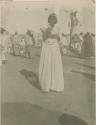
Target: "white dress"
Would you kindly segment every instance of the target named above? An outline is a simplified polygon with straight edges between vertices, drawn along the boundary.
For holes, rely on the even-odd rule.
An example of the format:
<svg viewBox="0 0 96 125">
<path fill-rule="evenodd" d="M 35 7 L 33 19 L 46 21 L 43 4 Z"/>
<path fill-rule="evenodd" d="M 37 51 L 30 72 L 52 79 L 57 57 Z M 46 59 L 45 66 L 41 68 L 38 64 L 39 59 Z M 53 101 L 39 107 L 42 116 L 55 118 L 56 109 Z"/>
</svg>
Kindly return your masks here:
<svg viewBox="0 0 96 125">
<path fill-rule="evenodd" d="M 43 91 L 47 91 L 47 92 L 51 90 L 59 92 L 60 91 L 64 91 L 64 82 L 63 71 L 63 67 L 62 62 L 61 55 L 58 42 L 57 39 L 48 39 L 44 42 L 43 43 L 41 54 L 40 60 L 39 71 L 39 80 L 41 87 L 41 88 Z M 58 28 L 56 27 L 54 27 L 51 33 L 54 34 L 58 34 Z"/>
</svg>

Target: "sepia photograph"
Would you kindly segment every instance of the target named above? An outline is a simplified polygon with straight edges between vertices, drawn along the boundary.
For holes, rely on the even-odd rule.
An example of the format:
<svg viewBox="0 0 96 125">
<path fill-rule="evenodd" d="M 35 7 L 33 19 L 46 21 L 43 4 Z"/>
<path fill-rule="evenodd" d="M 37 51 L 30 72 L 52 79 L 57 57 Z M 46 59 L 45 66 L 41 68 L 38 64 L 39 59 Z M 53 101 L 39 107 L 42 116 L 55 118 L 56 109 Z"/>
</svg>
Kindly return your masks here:
<svg viewBox="0 0 96 125">
<path fill-rule="evenodd" d="M 1 106 L 0 109 L 0 119 L 1 125 L 95 125 L 95 59 L 95 0 L 0 0 L 0 91 L 0 102 Z"/>
</svg>

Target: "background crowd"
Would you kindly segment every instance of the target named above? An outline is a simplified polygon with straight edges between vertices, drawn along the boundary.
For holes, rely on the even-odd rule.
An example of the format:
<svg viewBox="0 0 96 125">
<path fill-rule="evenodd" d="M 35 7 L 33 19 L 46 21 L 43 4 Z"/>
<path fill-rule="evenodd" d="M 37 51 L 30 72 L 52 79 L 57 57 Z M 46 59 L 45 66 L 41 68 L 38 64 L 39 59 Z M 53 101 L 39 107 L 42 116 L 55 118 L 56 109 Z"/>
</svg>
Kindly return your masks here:
<svg viewBox="0 0 96 125">
<path fill-rule="evenodd" d="M 24 56 L 30 58 L 31 58 L 31 51 L 32 47 L 42 47 L 42 33 L 34 34 L 31 30 L 27 30 L 25 34 L 20 34 L 17 32 L 13 33 L 15 34 L 10 34 L 6 29 L 2 28 L 0 30 L 1 41 L 0 44 L 0 50 L 1 56 L 0 54 L 1 59 L 0 63 L 5 63 L 7 59 L 6 56 L 7 53 L 14 54 L 12 55 Z M 85 33 L 81 32 L 78 34 L 76 33 L 70 37 L 70 34 L 68 34 L 60 33 L 60 48 L 62 55 L 67 54 L 69 50 L 70 51 L 74 52 L 74 54 L 76 54 L 80 57 L 82 58 L 93 57 L 95 56 L 95 34 L 88 32 Z"/>
</svg>

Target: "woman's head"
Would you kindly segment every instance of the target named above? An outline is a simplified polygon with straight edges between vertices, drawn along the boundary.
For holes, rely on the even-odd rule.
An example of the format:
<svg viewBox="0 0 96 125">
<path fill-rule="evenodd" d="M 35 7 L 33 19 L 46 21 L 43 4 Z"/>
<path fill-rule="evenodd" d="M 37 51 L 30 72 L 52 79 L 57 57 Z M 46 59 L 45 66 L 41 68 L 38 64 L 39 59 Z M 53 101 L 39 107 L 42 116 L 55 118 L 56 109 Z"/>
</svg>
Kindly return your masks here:
<svg viewBox="0 0 96 125">
<path fill-rule="evenodd" d="M 49 15 L 48 19 L 48 23 L 52 26 L 56 24 L 58 22 L 57 17 L 55 13 L 53 13 Z"/>
<path fill-rule="evenodd" d="M 18 35 L 18 32 L 15 32 L 15 35 Z"/>
</svg>

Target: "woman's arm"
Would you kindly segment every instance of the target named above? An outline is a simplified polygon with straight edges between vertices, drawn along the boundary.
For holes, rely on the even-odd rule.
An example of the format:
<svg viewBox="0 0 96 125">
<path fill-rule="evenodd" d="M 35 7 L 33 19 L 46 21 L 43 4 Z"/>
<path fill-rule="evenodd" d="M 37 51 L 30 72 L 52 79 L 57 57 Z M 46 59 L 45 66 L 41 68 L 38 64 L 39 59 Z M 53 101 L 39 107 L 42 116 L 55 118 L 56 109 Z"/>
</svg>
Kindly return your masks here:
<svg viewBox="0 0 96 125">
<path fill-rule="evenodd" d="M 49 37 L 51 33 L 51 28 L 47 28 L 46 30 L 40 29 L 43 35 L 43 39 L 44 41 L 49 38 Z"/>
<path fill-rule="evenodd" d="M 52 28 L 48 27 L 45 31 L 42 29 L 40 29 L 43 35 L 43 39 L 44 41 L 49 38 L 54 39 L 58 39 L 56 40 L 60 41 L 60 38 L 58 34 L 51 34 Z"/>
<path fill-rule="evenodd" d="M 60 41 L 60 38 L 58 34 L 50 34 L 49 38 L 54 39 L 58 39 L 56 40 Z"/>
</svg>

